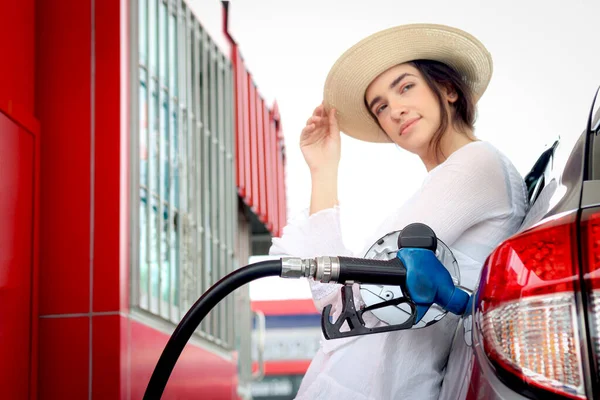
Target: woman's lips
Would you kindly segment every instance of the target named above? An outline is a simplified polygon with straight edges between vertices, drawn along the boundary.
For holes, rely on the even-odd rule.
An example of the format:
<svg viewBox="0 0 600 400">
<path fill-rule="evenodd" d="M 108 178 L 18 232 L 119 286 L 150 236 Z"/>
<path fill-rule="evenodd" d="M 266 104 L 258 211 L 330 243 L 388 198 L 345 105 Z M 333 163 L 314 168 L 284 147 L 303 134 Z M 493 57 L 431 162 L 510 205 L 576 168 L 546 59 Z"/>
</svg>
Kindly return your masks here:
<svg viewBox="0 0 600 400">
<path fill-rule="evenodd" d="M 401 127 L 400 131 L 400 135 L 403 135 L 407 133 L 420 119 L 421 118 L 415 118 L 405 122 Z"/>
</svg>

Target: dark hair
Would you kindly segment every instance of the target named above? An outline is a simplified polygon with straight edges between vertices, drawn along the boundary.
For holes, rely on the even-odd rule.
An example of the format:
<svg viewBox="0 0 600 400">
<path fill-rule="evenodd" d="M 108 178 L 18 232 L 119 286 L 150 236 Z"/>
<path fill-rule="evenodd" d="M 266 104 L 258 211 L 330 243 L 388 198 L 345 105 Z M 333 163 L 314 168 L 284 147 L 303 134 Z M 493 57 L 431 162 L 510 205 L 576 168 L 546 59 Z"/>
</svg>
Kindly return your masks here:
<svg viewBox="0 0 600 400">
<path fill-rule="evenodd" d="M 446 64 L 437 61 L 429 60 L 417 60 L 407 63 L 414 67 L 420 72 L 428 86 L 433 92 L 438 101 L 440 109 L 440 124 L 429 145 L 434 150 L 437 160 L 441 160 L 439 156 L 445 157 L 440 149 L 440 145 L 443 135 L 446 131 L 450 122 L 452 122 L 457 130 L 467 133 L 473 130 L 475 119 L 476 109 L 472 91 L 460 74 Z M 452 104 L 453 115 L 449 115 L 442 94 L 442 88 L 456 92 L 457 96 L 457 100 Z M 369 109 L 369 111 L 377 122 L 377 119 Z"/>
</svg>

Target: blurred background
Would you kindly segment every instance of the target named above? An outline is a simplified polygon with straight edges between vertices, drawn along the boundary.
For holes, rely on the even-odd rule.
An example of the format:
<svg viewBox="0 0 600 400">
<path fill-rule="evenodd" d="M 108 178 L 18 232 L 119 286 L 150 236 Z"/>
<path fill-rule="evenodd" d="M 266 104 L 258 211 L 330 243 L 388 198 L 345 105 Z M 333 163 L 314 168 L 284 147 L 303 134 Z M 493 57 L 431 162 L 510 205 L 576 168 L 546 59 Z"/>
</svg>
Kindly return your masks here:
<svg viewBox="0 0 600 400">
<path fill-rule="evenodd" d="M 494 76 L 479 105 L 475 134 L 505 152 L 524 176 L 544 150 L 560 137 L 562 149 L 569 150 L 586 125 L 594 93 L 600 84 L 597 18 L 600 8 L 598 1 L 456 1 L 400 2 L 388 0 L 357 1 L 187 0 L 0 0 L 0 261 L 0 390 L 7 399 L 140 399 L 162 349 L 185 312 L 215 282 L 237 268 L 267 257 L 272 238 L 280 236 L 287 222 L 302 215 L 309 205 L 310 177 L 298 147 L 300 131 L 322 98 L 323 83 L 332 64 L 348 47 L 369 34 L 400 24 L 420 22 L 447 24 L 466 30 L 481 40 L 494 57 Z M 292 399 L 321 339 L 319 312 L 314 308 L 307 282 L 265 278 L 239 289 L 220 304 L 198 328 L 176 366 L 163 399 Z M 390 145 L 362 143 L 343 136 L 339 191 L 346 246 L 359 253 L 368 232 L 417 188 L 426 173 L 419 159 Z M 558 164 L 568 156 L 559 149 Z"/>
</svg>

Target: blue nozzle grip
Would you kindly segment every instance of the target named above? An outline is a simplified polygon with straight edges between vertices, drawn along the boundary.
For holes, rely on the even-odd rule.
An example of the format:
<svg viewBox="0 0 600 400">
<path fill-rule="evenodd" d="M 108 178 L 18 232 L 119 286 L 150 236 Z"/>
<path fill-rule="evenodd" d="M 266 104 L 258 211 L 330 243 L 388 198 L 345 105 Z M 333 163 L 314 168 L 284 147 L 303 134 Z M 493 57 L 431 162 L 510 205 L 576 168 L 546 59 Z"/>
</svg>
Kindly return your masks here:
<svg viewBox="0 0 600 400">
<path fill-rule="evenodd" d="M 418 323 L 433 303 L 437 304 L 447 311 L 459 315 L 463 314 L 469 302 L 470 295 L 461 289 L 455 286 L 449 273 L 431 250 L 419 248 L 403 248 L 398 251 L 397 255 L 405 266 L 406 270 L 406 286 L 410 299 L 417 305 L 417 317 L 415 323 Z"/>
</svg>

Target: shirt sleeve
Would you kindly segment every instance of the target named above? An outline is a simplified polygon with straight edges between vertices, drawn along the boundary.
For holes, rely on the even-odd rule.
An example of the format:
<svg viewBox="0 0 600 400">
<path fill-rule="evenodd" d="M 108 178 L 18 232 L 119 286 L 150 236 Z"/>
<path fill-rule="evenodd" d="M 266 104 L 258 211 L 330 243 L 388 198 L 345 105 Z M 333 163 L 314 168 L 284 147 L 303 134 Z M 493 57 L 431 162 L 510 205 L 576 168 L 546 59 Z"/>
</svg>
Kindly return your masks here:
<svg viewBox="0 0 600 400">
<path fill-rule="evenodd" d="M 340 220 L 340 207 L 336 207 L 323 210 L 309 216 L 307 210 L 299 217 L 290 222 L 283 230 L 281 238 L 273 238 L 269 254 L 281 256 L 291 256 L 305 258 L 311 258 L 321 256 L 352 256 L 352 252 L 345 247 L 343 243 Z M 309 279 L 312 295 L 316 307 L 320 310 L 330 303 L 329 296 L 333 301 L 341 285 L 337 284 L 325 284 Z"/>
</svg>

